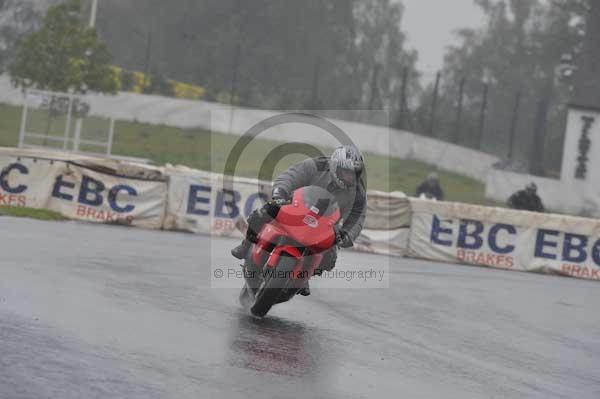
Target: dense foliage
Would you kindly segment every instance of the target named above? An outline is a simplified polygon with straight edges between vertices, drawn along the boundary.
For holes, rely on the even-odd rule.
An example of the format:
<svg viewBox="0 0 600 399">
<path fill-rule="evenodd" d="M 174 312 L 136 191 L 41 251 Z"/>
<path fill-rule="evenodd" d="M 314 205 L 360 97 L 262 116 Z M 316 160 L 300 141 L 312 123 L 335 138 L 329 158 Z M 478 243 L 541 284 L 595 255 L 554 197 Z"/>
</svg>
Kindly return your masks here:
<svg viewBox="0 0 600 399">
<path fill-rule="evenodd" d="M 200 85 L 207 89 L 206 98 L 228 101 L 233 87 L 236 102 L 246 105 L 282 108 L 306 107 L 337 108 L 395 107 L 403 68 L 407 66 L 415 77 L 416 53 L 405 49 L 405 37 L 400 29 L 403 9 L 400 3 L 389 0 L 206 0 L 192 1 L 104 0 L 99 11 L 98 27 L 102 37 L 107 41 L 119 65 L 131 70 L 147 70 L 156 75 Z M 372 86 L 376 64 L 380 66 L 375 91 Z"/>
<path fill-rule="evenodd" d="M 68 0 L 58 5 L 50 8 L 47 14 L 43 19 L 40 29 L 23 37 L 17 42 L 14 59 L 9 68 L 12 80 L 15 84 L 24 88 L 33 87 L 40 89 L 65 92 L 70 90 L 81 93 L 90 90 L 101 92 L 115 93 L 118 89 L 118 78 L 110 63 L 111 59 L 107 46 L 99 39 L 95 30 L 85 27 L 81 22 L 81 5 L 80 0 Z"/>
<path fill-rule="evenodd" d="M 141 0 L 101 0 L 97 21 L 98 35 L 92 30 L 84 28 L 77 0 L 68 0 L 51 9 L 43 21 L 35 22 L 35 13 L 22 2 L 0 1 L 0 60 L 13 58 L 11 70 L 14 81 L 22 86 L 32 86 L 56 90 L 87 90 L 114 91 L 118 82 L 124 90 L 233 103 L 251 107 L 294 109 L 387 109 L 395 126 L 485 150 L 555 170 L 560 166 L 566 107 L 572 93 L 570 76 L 563 74 L 564 59 L 575 60 L 581 49 L 589 0 L 473 0 L 484 16 L 478 28 L 458 30 L 456 44 L 447 50 L 436 97 L 434 80 L 422 80 L 416 68 L 417 52 L 406 48 L 406 37 L 402 30 L 404 11 L 401 0 Z M 12 14 L 28 20 L 29 28 L 41 25 L 40 30 L 21 39 L 15 53 L 14 41 L 24 30 L 2 22 L 2 12 L 8 3 Z M 109 68 L 109 48 L 114 57 L 115 68 Z"/>
<path fill-rule="evenodd" d="M 510 154 L 510 133 L 515 129 L 514 155 L 528 161 L 547 144 L 554 169 L 559 165 L 565 116 L 565 106 L 571 94 L 571 82 L 561 69 L 561 60 L 575 59 L 580 50 L 586 22 L 587 1 L 583 0 L 494 0 L 473 0 L 485 15 L 485 20 L 479 29 L 464 29 L 458 32 L 459 44 L 449 48 L 445 58 L 438 104 L 438 134 L 449 139 L 459 135 L 463 142 L 478 147 L 480 139 L 500 155 Z M 488 85 L 489 93 L 484 137 L 479 137 L 480 119 L 484 83 Z M 463 110 L 460 131 L 456 133 L 457 109 L 461 79 L 465 79 L 463 101 Z M 428 114 L 433 88 L 429 87 L 424 93 L 418 115 L 424 120 Z M 540 129 L 549 135 L 545 138 L 535 134 Z"/>
</svg>

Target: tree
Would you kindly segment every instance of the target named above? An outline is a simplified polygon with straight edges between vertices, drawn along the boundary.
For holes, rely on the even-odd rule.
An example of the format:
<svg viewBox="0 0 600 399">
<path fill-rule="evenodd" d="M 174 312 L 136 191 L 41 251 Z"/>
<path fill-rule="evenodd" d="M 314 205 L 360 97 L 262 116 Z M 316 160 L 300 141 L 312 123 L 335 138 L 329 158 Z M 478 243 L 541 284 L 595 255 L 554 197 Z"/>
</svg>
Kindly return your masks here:
<svg viewBox="0 0 600 399">
<path fill-rule="evenodd" d="M 4 16 L 0 25 L 0 68 L 3 69 L 13 59 L 15 44 L 19 36 L 30 32 L 36 27 L 38 20 L 38 15 L 35 11 L 31 3 L 25 2 L 21 0 L 10 0 L 6 1 L 0 1 L 0 15 Z"/>
<path fill-rule="evenodd" d="M 124 91 L 133 91 L 136 84 L 135 78 L 135 74 L 132 72 L 125 69 L 122 69 L 120 74 L 121 90 Z"/>
<path fill-rule="evenodd" d="M 157 72 L 155 72 L 150 75 L 150 83 L 149 87 L 145 88 L 145 92 L 149 94 L 158 94 L 164 96 L 173 96 L 174 92 L 172 83 L 163 75 Z"/>
<path fill-rule="evenodd" d="M 416 54 L 405 50 L 405 40 L 400 28 L 403 8 L 396 0 L 314 0 L 308 1 L 286 0 L 173 0 L 167 1 L 127 0 L 104 0 L 98 18 L 98 29 L 109 44 L 119 65 L 130 70 L 142 70 L 144 66 L 148 29 L 153 33 L 152 52 L 153 68 L 175 80 L 197 84 L 208 89 L 207 98 L 228 98 L 233 88 L 241 106 L 284 108 L 364 109 L 369 105 L 375 64 L 381 64 L 377 93 L 382 100 L 374 102 L 376 107 L 397 108 L 399 82 L 405 66 L 417 75 L 414 67 Z"/>
<path fill-rule="evenodd" d="M 511 131 L 515 130 L 514 155 L 529 161 L 532 152 L 544 147 L 544 143 L 537 142 L 536 130 L 541 122 L 547 120 L 546 130 L 551 134 L 548 140 L 552 146 L 560 147 L 564 121 L 564 106 L 569 94 L 569 85 L 561 85 L 556 83 L 556 71 L 563 54 L 576 54 L 582 39 L 582 23 L 586 8 L 587 0 L 474 0 L 485 14 L 486 22 L 481 29 L 463 29 L 457 33 L 461 44 L 449 48 L 446 54 L 443 72 L 443 83 L 440 89 L 439 126 L 447 128 L 440 135 L 450 137 L 455 126 L 459 82 L 465 77 L 463 108 L 463 138 L 477 147 L 479 134 L 479 116 L 482 101 L 483 81 L 489 86 L 487 125 L 486 135 L 490 148 L 494 148 L 499 156 L 509 153 Z M 560 161 L 560 157 L 553 156 L 551 167 L 556 168 Z"/>
<path fill-rule="evenodd" d="M 80 0 L 68 0 L 58 5 L 50 8 L 44 18 L 40 29 L 24 37 L 17 43 L 15 57 L 9 68 L 10 75 L 14 84 L 23 88 L 35 87 L 39 89 L 63 92 L 71 90 L 78 93 L 84 93 L 89 90 L 98 92 L 115 93 L 118 89 L 118 77 L 116 73 L 110 66 L 111 57 L 106 45 L 100 41 L 95 30 L 85 27 L 81 23 L 80 11 L 81 7 Z"/>
<path fill-rule="evenodd" d="M 403 73 L 405 68 L 408 69 L 412 82 L 418 82 L 418 74 L 415 67 L 417 56 L 416 51 L 409 51 L 405 49 L 406 38 L 400 27 L 404 10 L 402 4 L 385 0 L 363 0 L 355 2 L 354 12 L 356 23 L 355 53 L 352 58 L 355 66 L 355 73 L 362 84 L 361 91 L 362 100 L 360 105 L 372 105 L 377 109 L 385 109 L 392 110 L 398 108 Z"/>
</svg>

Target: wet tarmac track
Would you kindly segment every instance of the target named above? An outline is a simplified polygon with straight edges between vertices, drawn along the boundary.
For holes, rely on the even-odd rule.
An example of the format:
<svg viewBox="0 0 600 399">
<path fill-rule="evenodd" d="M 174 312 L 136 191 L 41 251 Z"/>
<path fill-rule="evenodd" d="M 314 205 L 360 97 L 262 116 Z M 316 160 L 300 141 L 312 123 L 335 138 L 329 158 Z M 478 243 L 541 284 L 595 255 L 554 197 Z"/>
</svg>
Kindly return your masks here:
<svg viewBox="0 0 600 399">
<path fill-rule="evenodd" d="M 381 265 L 389 263 L 389 288 L 359 289 L 331 289 L 315 279 L 312 296 L 276 306 L 265 320 L 252 319 L 238 304 L 236 289 L 211 288 L 211 262 L 235 266 L 228 252 L 235 240 L 76 223 L 52 223 L 0 217 L 0 398 L 399 398 L 600 398 L 600 283 L 564 278 L 457 266 L 347 252 L 341 254 L 339 264 Z"/>
</svg>

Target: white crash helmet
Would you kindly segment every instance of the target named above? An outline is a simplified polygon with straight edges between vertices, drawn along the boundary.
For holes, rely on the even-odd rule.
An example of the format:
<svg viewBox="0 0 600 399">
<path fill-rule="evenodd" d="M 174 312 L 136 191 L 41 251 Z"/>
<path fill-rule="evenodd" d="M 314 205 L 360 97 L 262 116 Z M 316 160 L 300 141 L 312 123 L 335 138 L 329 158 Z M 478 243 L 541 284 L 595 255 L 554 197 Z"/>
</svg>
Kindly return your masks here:
<svg viewBox="0 0 600 399">
<path fill-rule="evenodd" d="M 364 161 L 361 152 L 355 147 L 351 145 L 344 145 L 335 149 L 330 159 L 330 172 L 335 183 L 342 189 L 353 187 L 361 177 L 364 167 Z"/>
</svg>

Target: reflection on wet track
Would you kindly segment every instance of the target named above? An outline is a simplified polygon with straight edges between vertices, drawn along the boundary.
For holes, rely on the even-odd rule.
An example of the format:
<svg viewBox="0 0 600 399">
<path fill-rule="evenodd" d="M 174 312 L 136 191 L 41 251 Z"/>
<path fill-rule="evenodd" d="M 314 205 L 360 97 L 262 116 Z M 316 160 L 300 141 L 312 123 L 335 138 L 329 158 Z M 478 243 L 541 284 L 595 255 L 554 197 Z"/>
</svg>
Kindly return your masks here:
<svg viewBox="0 0 600 399">
<path fill-rule="evenodd" d="M 307 378 L 314 377 L 322 370 L 319 363 L 321 353 L 318 346 L 320 342 L 318 330 L 314 328 L 308 328 L 300 323 L 275 317 L 271 317 L 261 320 L 240 311 L 232 327 L 232 336 L 230 350 L 229 364 L 236 367 L 241 367 L 266 373 L 272 373 L 280 375 Z"/>
</svg>

